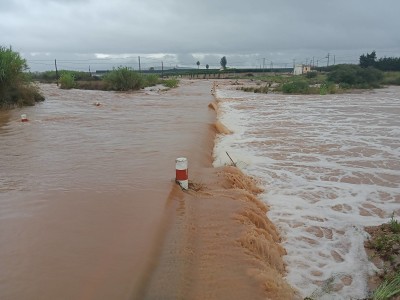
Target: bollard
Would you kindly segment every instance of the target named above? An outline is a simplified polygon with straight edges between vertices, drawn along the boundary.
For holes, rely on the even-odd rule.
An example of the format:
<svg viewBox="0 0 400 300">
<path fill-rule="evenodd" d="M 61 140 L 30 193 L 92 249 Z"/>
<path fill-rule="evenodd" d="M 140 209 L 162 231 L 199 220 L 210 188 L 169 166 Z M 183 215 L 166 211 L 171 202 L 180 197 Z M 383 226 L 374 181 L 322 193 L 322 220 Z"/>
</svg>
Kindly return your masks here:
<svg viewBox="0 0 400 300">
<path fill-rule="evenodd" d="M 182 189 L 187 190 L 188 190 L 188 165 L 187 158 L 182 157 L 176 159 L 176 182 L 180 185 Z"/>
<path fill-rule="evenodd" d="M 21 122 L 28 122 L 27 115 L 26 114 L 22 114 L 21 117 Z"/>
</svg>

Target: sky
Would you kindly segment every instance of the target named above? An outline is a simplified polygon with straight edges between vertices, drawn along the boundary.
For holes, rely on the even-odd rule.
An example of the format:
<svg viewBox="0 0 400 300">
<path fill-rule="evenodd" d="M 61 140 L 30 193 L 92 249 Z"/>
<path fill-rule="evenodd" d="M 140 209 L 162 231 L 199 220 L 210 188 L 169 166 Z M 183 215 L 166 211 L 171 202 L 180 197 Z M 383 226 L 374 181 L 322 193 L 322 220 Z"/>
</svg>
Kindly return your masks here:
<svg viewBox="0 0 400 300">
<path fill-rule="evenodd" d="M 221 57 L 226 55 L 228 67 L 255 67 L 259 68 L 288 67 L 301 63 L 311 63 L 321 66 L 329 64 L 348 63 L 357 63 L 359 55 L 376 51 L 378 57 L 400 57 L 400 17 L 400 0 L 249 0 L 245 1 L 233 0 L 0 0 L 0 46 L 11 47 L 26 59 L 31 71 L 53 70 L 55 59 L 59 69 L 86 71 L 102 70 L 122 66 L 139 69 L 139 55 L 142 69 L 165 67 L 197 67 L 195 62 L 200 61 L 200 68 L 219 67 Z"/>
</svg>

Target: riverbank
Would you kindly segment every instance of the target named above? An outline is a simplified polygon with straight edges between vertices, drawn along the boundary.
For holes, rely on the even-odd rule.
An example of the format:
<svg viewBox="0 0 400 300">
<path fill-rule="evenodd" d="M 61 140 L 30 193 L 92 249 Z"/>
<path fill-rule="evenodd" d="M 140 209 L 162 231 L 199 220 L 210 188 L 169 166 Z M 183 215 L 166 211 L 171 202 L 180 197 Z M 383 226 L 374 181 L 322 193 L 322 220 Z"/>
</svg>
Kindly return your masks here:
<svg viewBox="0 0 400 300">
<path fill-rule="evenodd" d="M 400 294 L 400 288 L 398 284 L 400 280 L 400 223 L 393 214 L 390 221 L 379 226 L 367 227 L 365 229 L 369 236 L 364 245 L 367 252 L 368 256 L 377 268 L 377 272 L 374 276 L 370 276 L 368 281 L 370 290 L 374 292 L 374 299 L 380 297 L 379 299 L 384 299 L 383 295 L 387 295 L 390 293 L 394 296 Z M 385 283 L 387 284 L 391 282 L 391 287 L 385 287 Z M 394 299 L 400 299 L 399 295 Z"/>
</svg>

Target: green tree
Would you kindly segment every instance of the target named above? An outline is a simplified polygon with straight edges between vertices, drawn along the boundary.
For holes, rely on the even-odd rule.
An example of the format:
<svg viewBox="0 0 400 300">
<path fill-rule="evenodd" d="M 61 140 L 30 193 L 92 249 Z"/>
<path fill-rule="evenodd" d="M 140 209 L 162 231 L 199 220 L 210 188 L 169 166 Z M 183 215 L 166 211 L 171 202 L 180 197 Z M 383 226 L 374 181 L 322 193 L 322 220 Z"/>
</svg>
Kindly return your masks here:
<svg viewBox="0 0 400 300">
<path fill-rule="evenodd" d="M 361 55 L 359 61 L 359 65 L 364 68 L 370 67 L 371 66 L 375 66 L 376 62 L 376 53 L 377 52 L 373 51 L 369 54 L 368 53 L 365 55 Z"/>
<path fill-rule="evenodd" d="M 8 85 L 12 85 L 17 82 L 22 83 L 26 81 L 26 77 L 23 72 L 28 69 L 27 65 L 26 60 L 20 57 L 19 53 L 12 51 L 11 46 L 10 48 L 0 47 L 0 88 L 4 89 Z"/>
<path fill-rule="evenodd" d="M 44 97 L 39 92 L 38 87 L 31 84 L 31 79 L 25 71 L 27 71 L 28 67 L 25 59 L 21 58 L 20 54 L 13 51 L 11 47 L 9 48 L 0 46 L 0 106 L 33 105 L 35 102 L 44 100 Z"/>
<path fill-rule="evenodd" d="M 385 58 L 381 58 L 377 61 L 376 62 L 375 67 L 383 71 L 400 71 L 400 58 L 398 57 L 383 57 Z"/>
<path fill-rule="evenodd" d="M 227 60 L 225 56 L 223 56 L 220 61 L 221 68 L 222 67 L 225 71 L 227 64 Z"/>
<path fill-rule="evenodd" d="M 196 64 L 198 67 L 199 70 L 200 63 L 198 60 Z"/>
</svg>

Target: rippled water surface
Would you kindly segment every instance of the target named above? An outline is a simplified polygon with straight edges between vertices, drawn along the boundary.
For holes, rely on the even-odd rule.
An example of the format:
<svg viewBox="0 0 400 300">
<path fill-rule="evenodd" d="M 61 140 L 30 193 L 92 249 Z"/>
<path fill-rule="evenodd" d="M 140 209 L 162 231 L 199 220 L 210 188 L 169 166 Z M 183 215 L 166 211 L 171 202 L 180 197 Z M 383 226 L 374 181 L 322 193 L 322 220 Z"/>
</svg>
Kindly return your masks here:
<svg viewBox="0 0 400 300">
<path fill-rule="evenodd" d="M 166 92 L 117 93 L 96 91 L 60 90 L 54 85 L 40 86 L 47 100 L 35 106 L 0 113 L 0 299 L 132 299 L 140 285 L 147 264 L 153 260 L 152 254 L 157 234 L 175 173 L 175 157 L 186 156 L 189 160 L 189 167 L 195 168 L 199 151 L 207 138 L 207 132 L 212 115 L 206 107 L 211 100 L 209 81 L 195 83 L 185 82 L 180 88 Z M 26 113 L 30 122 L 20 123 L 21 113 Z M 94 102 L 101 102 L 101 107 L 94 106 Z"/>
<path fill-rule="evenodd" d="M 263 198 L 270 206 L 269 217 L 280 229 L 287 252 L 288 281 L 305 296 L 311 295 L 328 299 L 363 298 L 366 292 L 366 276 L 375 269 L 368 261 L 363 245 L 366 236 L 363 230 L 364 226 L 377 225 L 388 221 L 393 211 L 400 217 L 400 88 L 394 87 L 357 94 L 317 96 L 258 95 L 236 91 L 233 87 L 220 85 L 217 91 L 218 98 L 222 100 L 220 120 L 232 130 L 233 134 L 220 137 L 216 146 L 215 166 L 229 162 L 225 150 L 250 174 L 260 179 L 265 187 Z M 330 295 L 323 291 L 329 282 Z"/>
</svg>

